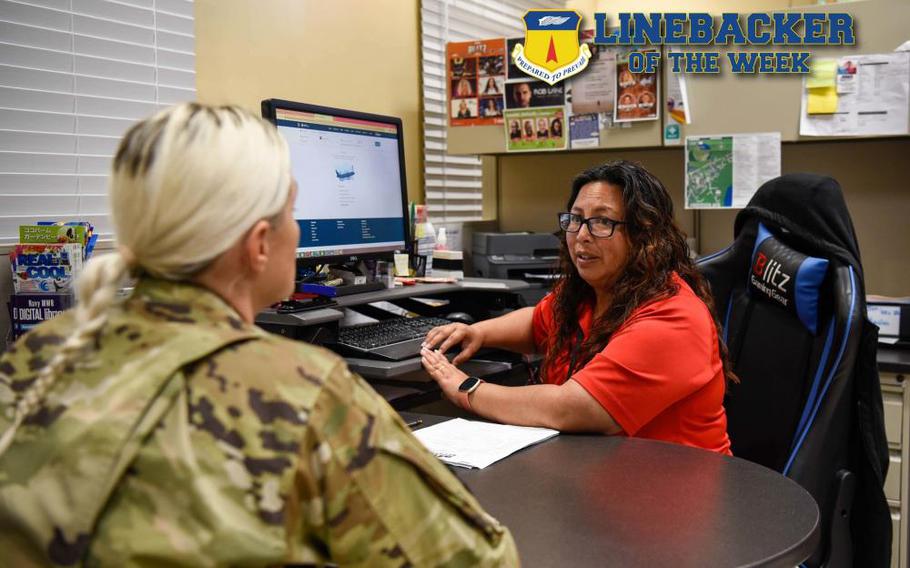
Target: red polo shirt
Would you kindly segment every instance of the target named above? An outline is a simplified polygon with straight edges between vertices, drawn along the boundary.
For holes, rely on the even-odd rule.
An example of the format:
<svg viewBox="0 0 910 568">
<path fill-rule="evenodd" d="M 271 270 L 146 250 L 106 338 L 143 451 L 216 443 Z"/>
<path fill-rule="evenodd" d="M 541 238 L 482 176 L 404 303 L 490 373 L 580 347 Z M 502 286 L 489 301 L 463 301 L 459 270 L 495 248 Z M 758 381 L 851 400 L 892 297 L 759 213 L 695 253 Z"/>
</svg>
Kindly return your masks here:
<svg viewBox="0 0 910 568">
<path fill-rule="evenodd" d="M 708 308 L 678 274 L 672 276 L 679 289 L 676 295 L 642 306 L 614 333 L 609 343 L 582 368 L 575 371 L 571 378 L 579 384 L 611 415 L 626 435 L 660 440 L 698 447 L 726 454 L 731 454 L 723 403 L 725 380 L 719 354 L 717 333 Z M 544 353 L 555 332 L 553 308 L 554 298 L 551 293 L 536 306 L 533 316 L 533 333 L 538 352 Z M 544 382 L 561 385 L 568 379 L 569 355 L 567 347 L 553 364 L 545 365 Z M 589 336 L 594 308 L 587 304 L 582 310 L 579 323 L 585 338 Z"/>
</svg>

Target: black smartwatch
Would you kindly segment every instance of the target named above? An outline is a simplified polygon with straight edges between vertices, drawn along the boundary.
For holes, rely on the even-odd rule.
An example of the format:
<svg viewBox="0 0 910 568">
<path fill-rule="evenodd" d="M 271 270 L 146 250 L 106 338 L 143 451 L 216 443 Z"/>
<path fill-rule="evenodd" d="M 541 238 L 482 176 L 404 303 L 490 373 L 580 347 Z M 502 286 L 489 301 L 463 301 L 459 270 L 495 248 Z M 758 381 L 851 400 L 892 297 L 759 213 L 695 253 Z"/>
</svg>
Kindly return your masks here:
<svg viewBox="0 0 910 568">
<path fill-rule="evenodd" d="M 463 394 L 462 398 L 463 402 L 462 407 L 469 411 L 473 412 L 470 403 L 470 394 L 474 392 L 484 381 L 476 376 L 472 376 L 465 379 L 458 388 L 459 392 Z"/>
<path fill-rule="evenodd" d="M 479 378 L 475 376 L 472 376 L 465 379 L 460 385 L 458 390 L 466 394 L 469 394 L 476 390 L 483 381 Z"/>
</svg>

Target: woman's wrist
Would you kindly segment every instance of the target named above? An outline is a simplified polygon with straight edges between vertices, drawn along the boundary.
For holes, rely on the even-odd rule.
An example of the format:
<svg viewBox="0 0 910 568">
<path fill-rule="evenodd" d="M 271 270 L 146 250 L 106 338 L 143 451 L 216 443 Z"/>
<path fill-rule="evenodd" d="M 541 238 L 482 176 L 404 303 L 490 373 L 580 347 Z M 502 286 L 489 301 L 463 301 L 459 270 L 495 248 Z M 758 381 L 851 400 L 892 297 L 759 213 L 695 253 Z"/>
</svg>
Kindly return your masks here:
<svg viewBox="0 0 910 568">
<path fill-rule="evenodd" d="M 472 332 L 480 339 L 479 349 L 485 346 L 486 339 L 486 335 L 484 331 L 484 325 L 485 321 L 481 321 L 468 326 Z"/>
<path fill-rule="evenodd" d="M 456 392 L 456 400 L 452 401 L 458 406 L 464 410 L 475 413 L 472 405 L 471 398 L 480 388 L 483 385 L 484 381 L 476 377 L 469 377 L 463 381 Z M 466 385 L 470 385 L 465 391 Z"/>
</svg>

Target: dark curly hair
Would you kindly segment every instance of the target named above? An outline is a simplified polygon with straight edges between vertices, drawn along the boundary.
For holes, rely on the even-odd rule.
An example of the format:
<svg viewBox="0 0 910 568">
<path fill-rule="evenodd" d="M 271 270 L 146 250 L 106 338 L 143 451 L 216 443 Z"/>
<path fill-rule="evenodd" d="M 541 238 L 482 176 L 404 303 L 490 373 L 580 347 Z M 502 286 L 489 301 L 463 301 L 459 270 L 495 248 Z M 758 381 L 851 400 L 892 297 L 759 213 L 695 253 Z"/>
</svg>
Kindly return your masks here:
<svg viewBox="0 0 910 568">
<path fill-rule="evenodd" d="M 690 257 L 684 234 L 674 220 L 672 199 L 662 183 L 638 163 L 619 160 L 591 168 L 575 176 L 567 206 L 570 211 L 582 187 L 593 182 L 605 182 L 620 189 L 625 209 L 625 230 L 630 244 L 629 257 L 622 271 L 613 284 L 612 301 L 606 312 L 594 320 L 588 338 L 580 345 L 576 345 L 579 330 L 578 317 L 582 306 L 595 304 L 594 289 L 583 280 L 571 259 L 565 235 L 561 235 L 560 277 L 554 287 L 554 311 L 556 330 L 549 341 L 544 361 L 544 374 L 551 366 L 568 361 L 570 351 L 574 351 L 574 369 L 580 369 L 605 347 L 614 332 L 639 308 L 651 302 L 673 296 L 679 290 L 671 277 L 675 271 L 708 307 L 714 319 L 724 372 L 727 379 L 738 382 L 731 370 L 709 287 Z"/>
</svg>

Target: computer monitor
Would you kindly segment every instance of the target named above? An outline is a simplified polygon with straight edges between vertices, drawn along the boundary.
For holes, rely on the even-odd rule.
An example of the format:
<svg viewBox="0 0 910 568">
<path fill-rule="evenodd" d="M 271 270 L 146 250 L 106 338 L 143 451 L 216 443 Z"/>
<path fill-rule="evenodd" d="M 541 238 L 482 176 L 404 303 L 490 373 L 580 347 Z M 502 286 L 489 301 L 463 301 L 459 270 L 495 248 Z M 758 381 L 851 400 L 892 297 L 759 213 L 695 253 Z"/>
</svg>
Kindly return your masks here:
<svg viewBox="0 0 910 568">
<path fill-rule="evenodd" d="M 275 99 L 262 100 L 262 115 L 274 123 L 289 144 L 292 172 L 299 185 L 293 216 L 301 228 L 297 251 L 298 259 L 315 264 L 346 263 L 365 258 L 387 257 L 394 251 L 407 249 L 409 230 L 402 122 L 397 118 Z"/>
</svg>

